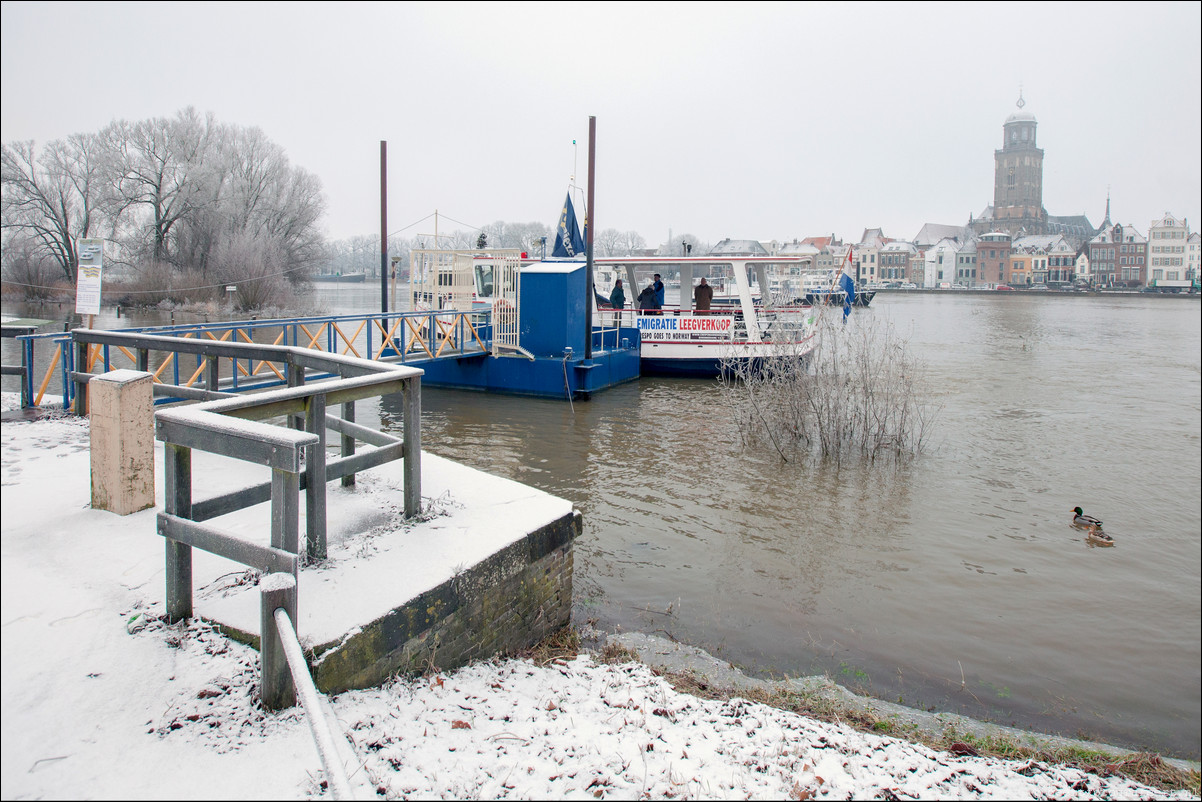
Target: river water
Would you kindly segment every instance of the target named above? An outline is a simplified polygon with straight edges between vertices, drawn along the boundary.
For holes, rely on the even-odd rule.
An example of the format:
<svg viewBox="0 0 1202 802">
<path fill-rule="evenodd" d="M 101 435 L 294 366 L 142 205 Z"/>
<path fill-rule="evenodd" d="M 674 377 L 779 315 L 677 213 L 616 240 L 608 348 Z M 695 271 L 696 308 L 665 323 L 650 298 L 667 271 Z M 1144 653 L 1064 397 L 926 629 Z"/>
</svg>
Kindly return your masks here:
<svg viewBox="0 0 1202 802">
<path fill-rule="evenodd" d="M 1202 311 L 1197 299 L 1018 293 L 882 293 L 851 322 L 869 316 L 890 320 L 924 362 L 940 411 L 929 451 L 904 466 L 783 462 L 773 453 L 743 449 L 712 380 L 644 379 L 574 403 L 423 388 L 423 446 L 427 450 L 570 499 L 583 514 L 584 530 L 575 547 L 575 620 L 601 629 L 654 632 L 701 647 L 761 677 L 826 673 L 845 686 L 915 707 L 960 712 L 996 722 L 1198 759 L 1200 738 L 1202 447 Z M 377 310 L 380 290 L 370 285 L 321 286 L 319 303 L 333 313 Z M 1116 546 L 1094 549 L 1068 524 L 1076 505 L 1105 521 Z M 400 418 L 400 406 L 385 398 L 375 412 L 385 428 Z M 103 327 L 167 322 L 152 315 L 97 321 Z M 13 308 L 5 313 L 50 317 L 37 309 Z"/>
</svg>

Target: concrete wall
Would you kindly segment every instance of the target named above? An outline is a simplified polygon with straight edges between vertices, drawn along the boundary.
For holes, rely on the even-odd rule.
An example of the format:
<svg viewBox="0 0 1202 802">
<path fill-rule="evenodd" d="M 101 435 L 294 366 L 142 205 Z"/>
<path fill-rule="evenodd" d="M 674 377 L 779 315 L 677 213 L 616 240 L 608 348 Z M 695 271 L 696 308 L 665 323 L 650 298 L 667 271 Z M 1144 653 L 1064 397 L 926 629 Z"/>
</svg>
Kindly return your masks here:
<svg viewBox="0 0 1202 802">
<path fill-rule="evenodd" d="M 395 674 L 420 673 L 432 667 L 446 671 L 479 660 L 529 647 L 570 623 L 573 563 L 572 543 L 581 531 L 581 514 L 574 512 L 539 529 L 437 587 L 396 607 L 389 613 L 340 641 L 316 646 L 312 649 L 313 677 L 319 689 L 327 693 L 378 686 Z"/>
</svg>

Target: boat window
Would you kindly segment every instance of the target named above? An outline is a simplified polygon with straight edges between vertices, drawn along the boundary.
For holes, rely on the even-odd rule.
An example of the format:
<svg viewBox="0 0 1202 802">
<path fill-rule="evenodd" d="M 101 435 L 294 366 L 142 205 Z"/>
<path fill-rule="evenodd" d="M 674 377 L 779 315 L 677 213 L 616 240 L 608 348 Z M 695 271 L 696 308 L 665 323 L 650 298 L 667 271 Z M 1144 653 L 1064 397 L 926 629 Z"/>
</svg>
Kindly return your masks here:
<svg viewBox="0 0 1202 802">
<path fill-rule="evenodd" d="M 494 291 L 494 269 L 492 264 L 479 264 L 474 266 L 475 280 L 475 289 L 477 297 L 484 298 L 492 298 Z"/>
</svg>

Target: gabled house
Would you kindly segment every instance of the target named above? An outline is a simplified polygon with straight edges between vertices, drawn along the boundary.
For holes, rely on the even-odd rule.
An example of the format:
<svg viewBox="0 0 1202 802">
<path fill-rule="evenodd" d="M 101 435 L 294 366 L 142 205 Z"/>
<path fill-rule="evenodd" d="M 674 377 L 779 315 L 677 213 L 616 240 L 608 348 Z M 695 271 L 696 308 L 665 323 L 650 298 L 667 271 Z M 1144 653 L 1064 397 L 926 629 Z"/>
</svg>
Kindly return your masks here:
<svg viewBox="0 0 1202 802">
<path fill-rule="evenodd" d="M 945 238 L 926 250 L 924 261 L 924 270 L 921 282 L 914 282 L 927 289 L 942 288 L 945 284 L 949 287 L 956 283 L 957 257 L 960 250 L 960 244 L 953 238 Z"/>
<path fill-rule="evenodd" d="M 1134 227 L 1115 224 L 1102 230 L 1090 240 L 1088 247 L 1089 260 L 1093 275 L 1094 286 L 1135 288 L 1145 285 L 1147 280 L 1146 273 L 1147 241 Z"/>
<path fill-rule="evenodd" d="M 880 282 L 902 282 L 908 280 L 911 260 L 918 251 L 913 244 L 901 241 L 893 241 L 887 243 L 880 248 L 877 255 L 878 268 L 876 280 Z"/>
</svg>

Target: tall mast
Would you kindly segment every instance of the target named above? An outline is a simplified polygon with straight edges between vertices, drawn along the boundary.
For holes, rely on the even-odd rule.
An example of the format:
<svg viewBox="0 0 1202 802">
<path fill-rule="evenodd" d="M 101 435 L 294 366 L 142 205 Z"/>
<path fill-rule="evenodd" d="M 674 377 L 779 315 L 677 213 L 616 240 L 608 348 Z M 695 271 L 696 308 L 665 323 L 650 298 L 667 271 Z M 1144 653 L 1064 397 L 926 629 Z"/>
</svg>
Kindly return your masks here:
<svg viewBox="0 0 1202 802">
<path fill-rule="evenodd" d="M 586 290 L 588 294 L 585 306 L 586 313 L 585 318 L 585 361 L 592 359 L 592 312 L 594 301 L 594 233 L 596 225 L 594 201 L 595 197 L 595 116 L 589 116 L 588 197 L 586 207 L 585 225 L 586 231 Z"/>
</svg>

